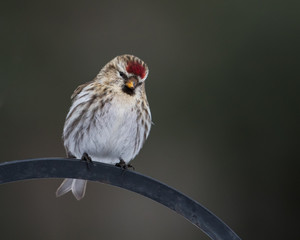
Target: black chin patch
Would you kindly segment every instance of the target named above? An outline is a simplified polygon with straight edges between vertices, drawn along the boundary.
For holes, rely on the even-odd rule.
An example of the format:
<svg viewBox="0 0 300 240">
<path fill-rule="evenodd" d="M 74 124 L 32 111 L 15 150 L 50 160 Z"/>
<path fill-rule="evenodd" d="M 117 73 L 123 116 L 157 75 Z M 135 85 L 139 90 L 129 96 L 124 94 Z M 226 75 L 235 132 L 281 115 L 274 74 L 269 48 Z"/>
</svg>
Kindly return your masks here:
<svg viewBox="0 0 300 240">
<path fill-rule="evenodd" d="M 127 87 L 124 85 L 122 89 L 123 92 L 131 96 L 133 96 L 135 94 L 135 90 L 133 89 L 131 89 Z"/>
</svg>

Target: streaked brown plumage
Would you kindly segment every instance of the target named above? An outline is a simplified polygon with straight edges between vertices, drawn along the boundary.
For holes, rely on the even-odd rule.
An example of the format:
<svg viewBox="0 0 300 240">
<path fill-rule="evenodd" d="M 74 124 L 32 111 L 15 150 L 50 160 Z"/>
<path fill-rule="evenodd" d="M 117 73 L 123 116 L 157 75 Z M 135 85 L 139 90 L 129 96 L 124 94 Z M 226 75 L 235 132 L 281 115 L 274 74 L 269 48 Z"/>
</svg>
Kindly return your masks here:
<svg viewBox="0 0 300 240">
<path fill-rule="evenodd" d="M 115 58 L 105 65 L 94 80 L 78 86 L 71 97 L 72 101 L 72 105 L 66 118 L 63 134 L 64 143 L 68 157 L 73 157 L 80 158 L 86 154 L 94 161 L 97 161 L 112 164 L 117 164 L 121 163 L 125 166 L 137 155 L 149 134 L 151 126 L 151 115 L 149 106 L 146 95 L 144 82 L 148 74 L 148 67 L 143 61 L 136 57 L 131 55 L 123 55 Z M 71 190 L 78 200 L 82 198 L 85 194 L 86 180 L 78 180 L 66 179 L 58 189 L 56 193 L 58 197 Z"/>
</svg>

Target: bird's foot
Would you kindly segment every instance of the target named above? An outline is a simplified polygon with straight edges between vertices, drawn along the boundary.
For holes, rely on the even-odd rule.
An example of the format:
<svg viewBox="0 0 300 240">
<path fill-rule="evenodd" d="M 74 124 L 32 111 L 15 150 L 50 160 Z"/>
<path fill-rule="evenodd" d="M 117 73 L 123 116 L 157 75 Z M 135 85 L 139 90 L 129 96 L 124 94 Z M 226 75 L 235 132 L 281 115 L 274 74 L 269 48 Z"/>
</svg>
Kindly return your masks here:
<svg viewBox="0 0 300 240">
<path fill-rule="evenodd" d="M 126 170 L 130 168 L 132 168 L 134 170 L 136 169 L 130 164 L 126 164 L 124 160 L 122 159 L 120 159 L 120 162 L 115 164 L 115 166 L 119 167 L 124 170 Z"/>
<path fill-rule="evenodd" d="M 132 168 L 130 169 L 135 170 L 135 167 L 133 165 L 129 164 L 127 164 L 127 168 Z"/>
<path fill-rule="evenodd" d="M 90 156 L 86 153 L 84 153 L 81 158 L 81 160 L 86 162 L 88 169 L 90 169 L 90 166 L 93 165 L 94 165 L 94 164 Z"/>
</svg>

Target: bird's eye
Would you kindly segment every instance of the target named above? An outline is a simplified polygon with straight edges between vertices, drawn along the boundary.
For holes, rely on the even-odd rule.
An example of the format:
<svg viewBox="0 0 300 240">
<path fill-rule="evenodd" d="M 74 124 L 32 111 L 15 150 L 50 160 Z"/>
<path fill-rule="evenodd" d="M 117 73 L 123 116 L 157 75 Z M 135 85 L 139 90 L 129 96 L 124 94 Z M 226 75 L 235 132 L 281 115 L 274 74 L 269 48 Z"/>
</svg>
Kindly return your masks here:
<svg viewBox="0 0 300 240">
<path fill-rule="evenodd" d="M 125 79 L 127 78 L 126 74 L 124 72 L 120 71 L 119 72 L 120 76 Z"/>
</svg>

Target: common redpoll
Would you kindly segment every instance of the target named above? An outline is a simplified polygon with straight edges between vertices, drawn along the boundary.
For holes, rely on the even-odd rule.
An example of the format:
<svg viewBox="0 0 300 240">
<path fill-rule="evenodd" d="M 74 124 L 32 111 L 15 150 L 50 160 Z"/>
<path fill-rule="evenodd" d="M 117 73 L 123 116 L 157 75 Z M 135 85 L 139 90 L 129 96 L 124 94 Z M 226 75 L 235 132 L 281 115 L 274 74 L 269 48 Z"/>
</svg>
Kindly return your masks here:
<svg viewBox="0 0 300 240">
<path fill-rule="evenodd" d="M 151 124 L 151 114 L 145 91 L 145 83 L 148 73 L 148 67 L 143 61 L 136 57 L 131 55 L 122 55 L 115 58 L 105 65 L 93 81 L 81 85 L 76 89 L 71 97 L 72 101 L 72 105 L 66 118 L 63 133 L 64 144 L 68 158 L 82 158 L 105 163 L 112 164 L 125 168 L 130 165 L 128 163 L 138 154 L 150 132 Z M 80 179 L 65 179 L 56 192 L 57 197 L 71 191 L 78 201 L 84 197 L 87 181 Z"/>
</svg>

